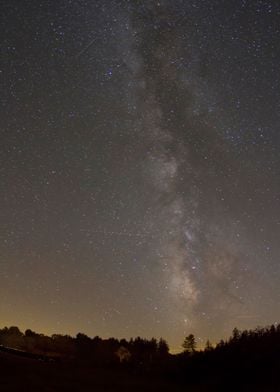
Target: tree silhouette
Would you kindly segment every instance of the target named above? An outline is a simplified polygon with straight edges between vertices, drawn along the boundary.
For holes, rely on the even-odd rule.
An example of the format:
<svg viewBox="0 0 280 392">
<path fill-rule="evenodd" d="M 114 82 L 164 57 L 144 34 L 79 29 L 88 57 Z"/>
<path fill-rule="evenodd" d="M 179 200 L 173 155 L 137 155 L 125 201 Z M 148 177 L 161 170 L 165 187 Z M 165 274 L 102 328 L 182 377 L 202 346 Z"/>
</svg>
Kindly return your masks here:
<svg viewBox="0 0 280 392">
<path fill-rule="evenodd" d="M 193 334 L 189 334 L 187 337 L 186 336 L 182 345 L 183 349 L 184 347 L 184 352 L 189 353 L 194 353 L 196 348 L 196 343 L 195 338 Z"/>
<path fill-rule="evenodd" d="M 236 341 L 240 339 L 241 335 L 241 331 L 240 331 L 235 327 L 232 332 L 232 340 Z"/>
<path fill-rule="evenodd" d="M 19 329 L 17 326 L 12 326 L 8 328 L 5 327 L 2 331 L 1 329 L 1 336 L 0 343 L 8 347 L 18 348 L 22 348 L 23 342 L 23 334 Z"/>
<path fill-rule="evenodd" d="M 158 343 L 158 352 L 160 356 L 165 356 L 167 355 L 169 351 L 169 347 L 167 342 L 162 338 L 161 337 Z"/>
<path fill-rule="evenodd" d="M 35 332 L 30 329 L 27 329 L 24 334 L 26 338 L 35 338 L 39 336 L 39 334 Z"/>
<path fill-rule="evenodd" d="M 118 358 L 120 362 L 120 363 L 129 362 L 129 361 L 131 358 L 131 354 L 129 350 L 125 347 L 121 345 L 115 353 Z"/>
<path fill-rule="evenodd" d="M 213 350 L 213 347 L 210 341 L 208 340 L 207 339 L 205 346 L 205 351 L 209 351 Z"/>
</svg>

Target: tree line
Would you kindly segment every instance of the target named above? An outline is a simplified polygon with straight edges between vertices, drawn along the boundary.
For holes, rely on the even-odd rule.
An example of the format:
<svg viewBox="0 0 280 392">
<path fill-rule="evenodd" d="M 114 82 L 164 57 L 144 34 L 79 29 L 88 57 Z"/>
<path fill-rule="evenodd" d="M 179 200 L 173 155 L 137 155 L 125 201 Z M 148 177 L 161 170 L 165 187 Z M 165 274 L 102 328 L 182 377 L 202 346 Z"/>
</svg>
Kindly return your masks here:
<svg viewBox="0 0 280 392">
<path fill-rule="evenodd" d="M 38 355 L 42 355 L 58 359 L 78 359 L 82 361 L 90 361 L 96 364 L 107 364 L 115 362 L 131 362 L 136 361 L 139 363 L 145 364 L 164 359 L 169 354 L 169 347 L 166 341 L 161 338 L 158 340 L 154 338 L 150 339 L 145 339 L 138 337 L 130 340 L 113 338 L 103 339 L 98 336 L 91 338 L 83 333 L 79 333 L 74 337 L 67 335 L 55 334 L 48 336 L 27 329 L 24 333 L 16 326 L 0 328 L 0 345 L 6 347 L 24 351 Z"/>
<path fill-rule="evenodd" d="M 166 373 L 172 380 L 176 380 L 184 384 L 209 386 L 211 391 L 221 385 L 227 390 L 239 390 L 240 385 L 246 385 L 246 391 L 280 391 L 280 380 L 278 376 L 280 369 L 279 352 L 280 354 L 280 325 L 274 324 L 267 327 L 259 327 L 249 330 L 241 330 L 234 328 L 230 337 L 226 340 L 220 340 L 216 345 L 212 345 L 208 340 L 203 350 L 197 351 L 195 338 L 192 334 L 185 338 L 183 345 L 184 352 L 174 357 L 170 358 L 169 363 L 166 369 Z"/>
<path fill-rule="evenodd" d="M 198 350 L 195 337 L 192 333 L 186 336 L 182 344 L 183 352 L 175 355 L 170 354 L 167 342 L 163 339 L 145 339 L 138 337 L 130 340 L 113 338 L 103 339 L 98 336 L 91 338 L 81 332 L 74 336 L 56 334 L 49 336 L 27 329 L 23 334 L 17 326 L 0 328 L 0 350 L 9 352 L 13 349 L 22 350 L 21 353 L 32 353 L 36 359 L 52 358 L 61 361 L 76 361 L 82 365 L 86 363 L 99 367 L 117 366 L 117 368 L 148 375 L 156 375 L 163 379 L 184 385 L 199 384 L 214 387 L 219 385 L 230 386 L 238 391 L 238 385 L 248 384 L 248 390 L 260 391 L 280 390 L 280 382 L 276 376 L 280 371 L 279 355 L 280 351 L 280 325 L 275 324 L 268 327 L 242 331 L 234 328 L 231 336 L 226 340 L 222 340 L 215 345 L 207 341 L 204 350 Z"/>
</svg>

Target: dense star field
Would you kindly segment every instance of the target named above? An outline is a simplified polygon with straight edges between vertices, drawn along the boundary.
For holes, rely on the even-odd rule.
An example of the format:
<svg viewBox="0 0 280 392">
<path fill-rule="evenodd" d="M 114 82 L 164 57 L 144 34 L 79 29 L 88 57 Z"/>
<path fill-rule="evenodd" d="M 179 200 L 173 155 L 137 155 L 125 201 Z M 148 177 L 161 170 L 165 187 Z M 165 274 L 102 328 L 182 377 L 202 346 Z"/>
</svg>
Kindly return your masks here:
<svg viewBox="0 0 280 392">
<path fill-rule="evenodd" d="M 46 333 L 83 333 L 104 337 L 165 337 L 173 349 L 180 347 L 185 335 L 193 332 L 202 347 L 208 337 L 214 341 L 229 335 L 233 327 L 246 328 L 280 322 L 280 276 L 279 249 L 280 221 L 280 138 L 279 125 L 280 3 L 272 0 L 199 0 L 134 1 L 8 0 L 1 5 L 1 163 L 0 324 L 29 328 Z"/>
</svg>

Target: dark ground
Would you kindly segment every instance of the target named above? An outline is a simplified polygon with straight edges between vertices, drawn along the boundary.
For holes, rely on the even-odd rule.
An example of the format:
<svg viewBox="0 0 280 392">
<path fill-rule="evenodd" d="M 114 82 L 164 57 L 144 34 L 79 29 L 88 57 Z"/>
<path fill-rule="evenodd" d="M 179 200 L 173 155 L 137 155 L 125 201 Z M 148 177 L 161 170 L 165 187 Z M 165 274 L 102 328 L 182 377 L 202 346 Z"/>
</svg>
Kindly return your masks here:
<svg viewBox="0 0 280 392">
<path fill-rule="evenodd" d="M 0 353 L 0 392 L 20 391 L 25 392 L 62 392 L 113 391 L 120 391 L 124 392 L 129 391 L 135 392 L 142 391 L 170 391 L 175 392 L 188 391 L 192 392 L 217 391 L 238 391 L 247 392 L 251 391 L 266 392 L 279 392 L 280 388 L 272 383 L 268 379 L 268 384 L 256 385 L 247 381 L 237 381 L 234 375 L 229 375 L 222 381 L 216 379 L 208 380 L 207 383 L 203 382 L 203 376 L 194 383 L 190 384 L 184 382 L 180 384 L 177 380 L 168 379 L 168 376 L 150 376 L 146 373 L 123 368 L 111 368 L 104 369 L 87 365 L 83 365 L 77 362 L 47 362 L 29 358 L 23 358 L 7 353 Z M 276 378 L 280 377 L 275 374 Z"/>
<path fill-rule="evenodd" d="M 31 392 L 40 392 L 89 391 L 174 391 L 183 391 L 184 389 L 175 386 L 168 382 L 159 380 L 155 377 L 149 377 L 134 373 L 125 369 L 102 369 L 76 363 L 72 362 L 46 362 L 28 358 L 22 358 L 6 353 L 0 353 L 0 392 L 14 391 Z"/>
</svg>

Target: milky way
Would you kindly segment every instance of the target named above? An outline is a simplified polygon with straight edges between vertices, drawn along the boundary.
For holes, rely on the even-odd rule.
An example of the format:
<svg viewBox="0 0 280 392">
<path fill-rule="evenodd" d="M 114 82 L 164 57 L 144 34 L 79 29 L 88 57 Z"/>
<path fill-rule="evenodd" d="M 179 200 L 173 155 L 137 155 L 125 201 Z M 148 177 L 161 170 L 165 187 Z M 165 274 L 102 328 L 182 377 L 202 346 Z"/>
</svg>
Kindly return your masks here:
<svg viewBox="0 0 280 392">
<path fill-rule="evenodd" d="M 271 1 L 212 1 L 149 1 L 137 2 L 112 0 L 107 2 L 31 2 L 28 10 L 21 2 L 15 1 L 5 5 L 2 13 L 6 16 L 1 71 L 2 95 L 1 162 L 1 322 L 48 333 L 57 332 L 121 337 L 142 336 L 166 337 L 174 349 L 178 348 L 186 334 L 193 332 L 202 346 L 207 337 L 214 341 L 228 335 L 234 327 L 247 328 L 279 321 L 279 167 L 279 82 L 278 75 L 280 6 Z"/>
</svg>

